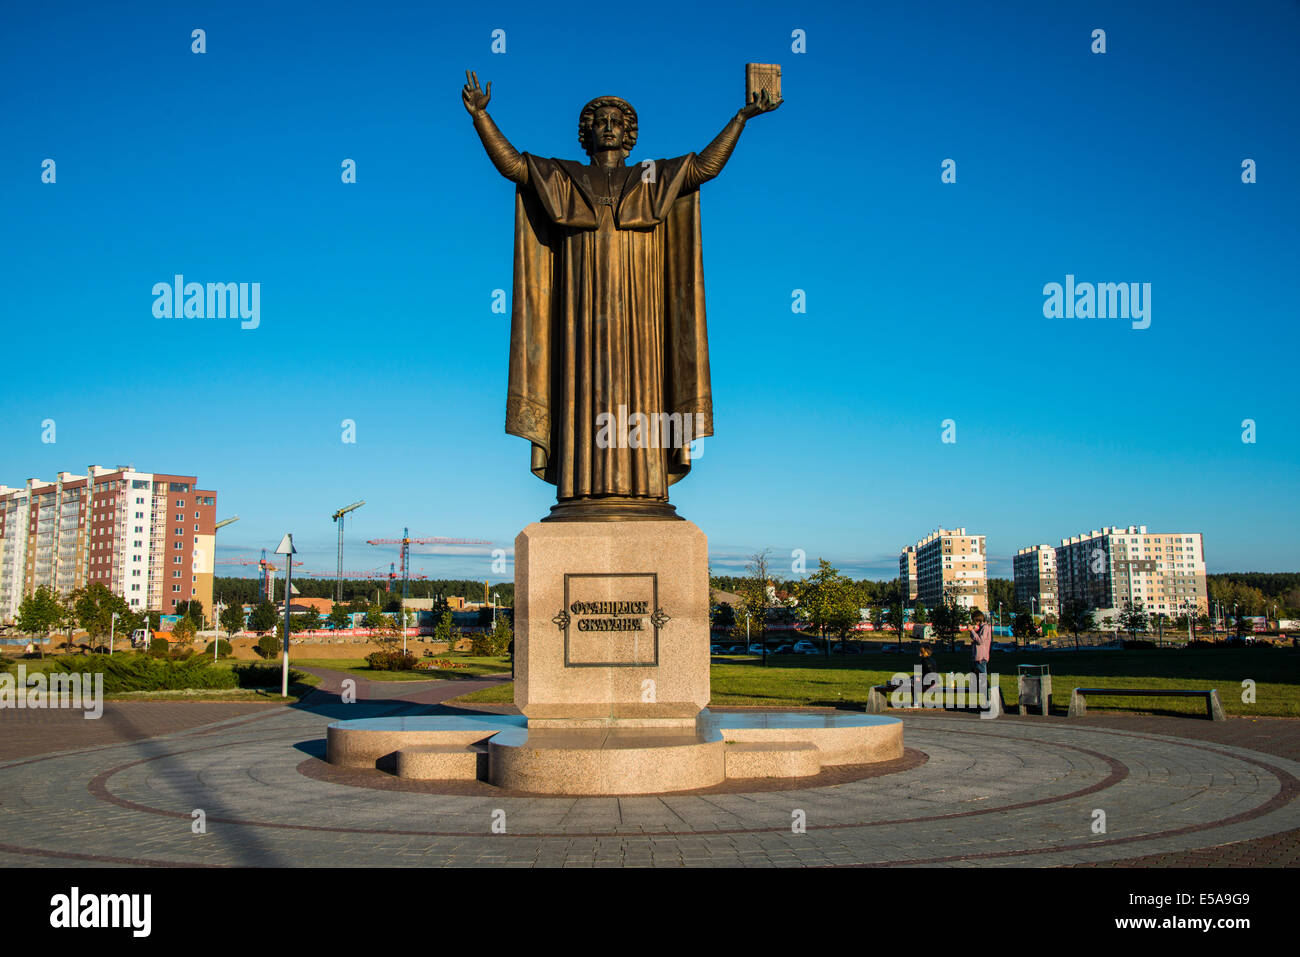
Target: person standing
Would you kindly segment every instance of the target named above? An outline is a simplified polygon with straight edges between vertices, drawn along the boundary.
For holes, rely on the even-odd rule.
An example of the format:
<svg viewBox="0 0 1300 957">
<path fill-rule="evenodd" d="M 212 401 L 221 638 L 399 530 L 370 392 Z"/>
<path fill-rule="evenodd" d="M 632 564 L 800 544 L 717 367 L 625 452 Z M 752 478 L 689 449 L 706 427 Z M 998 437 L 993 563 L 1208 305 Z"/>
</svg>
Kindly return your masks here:
<svg viewBox="0 0 1300 957">
<path fill-rule="evenodd" d="M 971 626 L 969 630 L 974 664 L 974 672 L 978 675 L 987 676 L 991 651 L 992 637 L 991 627 L 982 611 L 975 609 L 971 616 Z"/>
</svg>

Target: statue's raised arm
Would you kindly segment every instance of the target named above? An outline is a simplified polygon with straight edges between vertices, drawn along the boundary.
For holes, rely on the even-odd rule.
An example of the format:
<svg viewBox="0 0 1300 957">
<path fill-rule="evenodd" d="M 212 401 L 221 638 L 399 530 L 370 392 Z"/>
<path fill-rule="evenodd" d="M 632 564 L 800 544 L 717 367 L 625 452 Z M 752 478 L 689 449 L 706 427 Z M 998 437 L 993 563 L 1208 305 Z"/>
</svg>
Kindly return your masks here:
<svg viewBox="0 0 1300 957">
<path fill-rule="evenodd" d="M 476 73 L 472 71 L 466 71 L 467 82 L 462 91 L 462 101 L 473 119 L 474 126 L 492 163 L 504 177 L 518 184 L 526 184 L 528 175 L 527 164 L 500 131 L 486 110 L 491 94 L 491 80 L 487 84 L 486 90 L 480 89 Z"/>
<path fill-rule="evenodd" d="M 686 184 L 688 188 L 697 186 L 717 176 L 725 165 L 733 151 L 747 120 L 762 113 L 769 112 L 779 107 L 783 101 L 780 97 L 773 98 L 766 89 L 754 93 L 749 101 L 737 113 L 712 142 L 697 154 L 687 170 Z"/>
</svg>

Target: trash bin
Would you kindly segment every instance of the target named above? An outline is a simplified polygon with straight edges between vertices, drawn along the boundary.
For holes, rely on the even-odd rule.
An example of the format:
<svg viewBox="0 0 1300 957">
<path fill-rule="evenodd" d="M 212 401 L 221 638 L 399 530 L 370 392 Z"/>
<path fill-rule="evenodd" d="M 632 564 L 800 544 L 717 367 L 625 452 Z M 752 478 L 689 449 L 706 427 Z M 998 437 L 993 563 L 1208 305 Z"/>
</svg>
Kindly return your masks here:
<svg viewBox="0 0 1300 957">
<path fill-rule="evenodd" d="M 1052 691 L 1049 665 L 1032 665 L 1022 664 L 1018 666 L 1018 693 L 1020 714 L 1050 715 L 1051 697 Z"/>
</svg>

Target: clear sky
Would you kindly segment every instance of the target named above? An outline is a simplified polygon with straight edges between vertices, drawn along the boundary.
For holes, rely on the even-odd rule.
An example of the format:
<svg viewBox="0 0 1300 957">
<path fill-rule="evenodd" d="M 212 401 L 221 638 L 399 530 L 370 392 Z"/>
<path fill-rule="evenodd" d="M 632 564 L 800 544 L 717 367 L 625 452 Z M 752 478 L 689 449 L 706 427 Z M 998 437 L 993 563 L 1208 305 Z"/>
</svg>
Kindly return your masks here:
<svg viewBox="0 0 1300 957">
<path fill-rule="evenodd" d="M 899 549 L 941 524 L 987 535 L 992 574 L 1008 575 L 1015 548 L 1114 524 L 1203 533 L 1210 571 L 1300 569 L 1296 400 L 1300 6 L 1295 3 L 669 3 L 571 6 L 503 1 L 487 4 L 224 3 L 8 4 L 0 18 L 0 256 L 4 277 L 4 369 L 0 381 L 0 484 L 103 464 L 194 474 L 240 522 L 220 534 L 219 557 L 256 552 L 292 530 L 308 568 L 333 568 L 333 508 L 365 498 L 349 525 L 348 568 L 386 567 L 395 554 L 363 540 L 402 534 L 490 539 L 504 549 L 554 502 L 553 489 L 528 474 L 528 444 L 503 432 L 509 317 L 491 312 L 492 290 L 511 287 L 512 187 L 489 164 L 459 98 L 467 67 L 493 83 L 490 111 L 518 150 L 581 160 L 575 125 L 583 102 L 613 92 L 637 106 L 641 130 L 633 161 L 701 150 L 742 104 L 746 61 L 782 64 L 785 105 L 750 122 L 727 169 L 701 190 L 716 434 L 672 501 L 709 535 L 714 573 L 737 572 L 750 552 L 770 546 L 778 572 L 795 548 L 859 575 L 894 577 Z M 191 282 L 261 282 L 260 321 L 154 318 L 152 287 L 180 272 Z M 1043 286 L 1076 281 L 1151 283 L 1149 329 L 1118 319 L 1045 318 Z M 485 548 L 414 556 L 429 575 L 496 579 Z M 207 53 L 191 53 L 192 29 L 205 29 Z M 356 160 L 357 183 L 341 183 L 343 160 Z M 1093 29 L 1106 30 L 1106 53 L 1091 53 Z M 806 291 L 807 313 L 792 313 L 792 290 Z M 506 53 L 491 53 L 492 30 L 505 30 Z M 943 160 L 956 161 L 956 183 L 940 182 Z M 41 183 L 44 159 L 56 160 L 56 183 Z M 1257 163 L 1257 183 L 1241 182 L 1245 158 Z M 343 419 L 356 422 L 356 443 L 341 442 Z M 806 53 L 792 52 L 792 30 L 806 31 Z M 1242 442 L 1243 419 L 1255 420 L 1256 442 Z M 56 421 L 56 442 L 41 442 L 45 419 Z"/>
</svg>

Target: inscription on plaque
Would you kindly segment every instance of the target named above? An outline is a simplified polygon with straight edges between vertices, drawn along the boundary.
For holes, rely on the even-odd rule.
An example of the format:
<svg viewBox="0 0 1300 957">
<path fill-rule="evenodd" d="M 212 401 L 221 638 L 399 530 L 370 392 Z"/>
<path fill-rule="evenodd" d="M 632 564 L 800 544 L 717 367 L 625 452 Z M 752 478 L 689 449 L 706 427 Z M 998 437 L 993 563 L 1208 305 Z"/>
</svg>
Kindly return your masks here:
<svg viewBox="0 0 1300 957">
<path fill-rule="evenodd" d="M 657 666 L 659 629 L 670 619 L 658 606 L 658 583 L 656 573 L 569 573 L 564 576 L 564 608 L 553 619 L 565 637 L 565 667 L 614 667 Z"/>
</svg>

